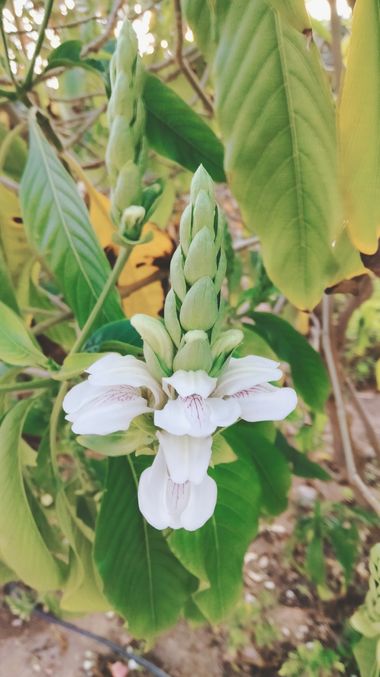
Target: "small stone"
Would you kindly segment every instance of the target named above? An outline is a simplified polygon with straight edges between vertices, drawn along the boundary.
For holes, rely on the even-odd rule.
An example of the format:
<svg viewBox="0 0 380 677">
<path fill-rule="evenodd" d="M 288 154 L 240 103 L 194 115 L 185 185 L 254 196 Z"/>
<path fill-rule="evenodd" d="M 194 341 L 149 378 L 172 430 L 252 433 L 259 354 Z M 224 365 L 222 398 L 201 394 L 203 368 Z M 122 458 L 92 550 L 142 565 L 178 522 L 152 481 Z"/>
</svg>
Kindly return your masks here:
<svg viewBox="0 0 380 677">
<path fill-rule="evenodd" d="M 95 662 L 92 660 L 86 659 L 85 661 L 84 659 L 82 666 L 85 671 L 88 672 L 95 666 Z"/>
<path fill-rule="evenodd" d="M 305 507 L 310 508 L 315 504 L 317 497 L 317 492 L 315 488 L 307 485 L 299 485 L 296 490 L 296 501 L 300 507 Z"/>
<path fill-rule="evenodd" d="M 259 560 L 258 563 L 259 567 L 263 569 L 267 568 L 269 563 L 269 559 L 267 556 L 263 555 Z"/>
<path fill-rule="evenodd" d="M 289 589 L 285 591 L 287 592 L 285 593 L 287 598 L 292 600 L 296 598 L 296 596 L 293 590 Z"/>
<path fill-rule="evenodd" d="M 139 665 L 133 658 L 128 661 L 128 668 L 131 670 L 135 670 L 139 668 Z"/>
<path fill-rule="evenodd" d="M 89 659 L 94 659 L 96 655 L 92 650 L 86 650 L 84 653 L 85 657 Z"/>
<path fill-rule="evenodd" d="M 284 637 L 289 637 L 291 633 L 290 632 L 289 628 L 285 627 L 283 627 L 282 626 L 281 631 Z"/>
<path fill-rule="evenodd" d="M 274 590 L 275 588 L 276 587 L 274 582 L 270 580 L 264 582 L 264 587 L 268 590 Z"/>
<path fill-rule="evenodd" d="M 267 531 L 269 531 L 273 533 L 281 534 L 281 535 L 286 533 L 286 529 L 283 525 L 279 524 L 272 524 L 274 525 L 269 525 L 266 527 Z"/>
<path fill-rule="evenodd" d="M 111 620 L 115 618 L 115 612 L 111 610 L 105 613 L 105 615 L 107 619 Z"/>
<path fill-rule="evenodd" d="M 32 670 L 37 673 L 40 673 L 41 671 L 41 666 L 37 663 L 33 663 L 32 666 Z"/>
<path fill-rule="evenodd" d="M 248 563 L 257 559 L 257 554 L 253 552 L 247 552 L 244 558 L 245 563 Z"/>
<path fill-rule="evenodd" d="M 14 627 L 21 627 L 23 623 L 23 620 L 20 618 L 15 618 L 11 621 L 11 625 Z"/>
<path fill-rule="evenodd" d="M 263 581 L 263 576 L 253 571 L 248 571 L 247 574 L 250 579 L 255 582 L 259 583 Z"/>
<path fill-rule="evenodd" d="M 257 599 L 254 595 L 248 592 L 245 595 L 245 600 L 248 604 L 252 604 L 256 603 Z"/>
</svg>

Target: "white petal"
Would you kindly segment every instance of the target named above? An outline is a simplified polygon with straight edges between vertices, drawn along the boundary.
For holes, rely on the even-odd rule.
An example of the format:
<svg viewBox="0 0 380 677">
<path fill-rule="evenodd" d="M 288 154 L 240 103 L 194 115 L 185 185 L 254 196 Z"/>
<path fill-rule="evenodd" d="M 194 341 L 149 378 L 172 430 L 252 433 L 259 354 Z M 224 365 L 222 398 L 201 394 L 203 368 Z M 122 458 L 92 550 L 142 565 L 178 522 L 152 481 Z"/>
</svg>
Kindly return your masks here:
<svg viewBox="0 0 380 677">
<path fill-rule="evenodd" d="M 207 402 L 207 406 L 210 412 L 210 418 L 213 424 L 217 427 L 228 427 L 237 421 L 240 417 L 240 408 L 239 403 L 231 398 L 225 399 L 213 397 L 214 398 L 208 398 Z"/>
<path fill-rule="evenodd" d="M 163 409 L 154 411 L 154 422 L 156 426 L 174 435 L 185 435 L 191 433 L 191 424 L 186 415 L 186 410 L 181 399 L 176 400 L 169 400 L 163 408 Z"/>
<path fill-rule="evenodd" d="M 162 379 L 165 392 L 169 393 L 167 385 L 171 385 L 176 391 L 180 397 L 184 398 L 194 394 L 200 395 L 203 398 L 207 398 L 213 391 L 217 383 L 217 379 L 211 377 L 203 370 L 192 371 L 178 370 L 170 377 Z"/>
<path fill-rule="evenodd" d="M 217 429 L 217 424 L 211 419 L 212 407 L 208 407 L 208 401 L 197 395 L 184 398 L 179 397 L 175 400 L 169 400 L 162 410 L 155 411 L 154 416 L 155 425 L 162 428 L 173 435 L 190 435 L 196 437 L 204 437 L 212 434 Z"/>
<path fill-rule="evenodd" d="M 282 420 L 295 409 L 297 402 L 297 396 L 295 391 L 291 388 L 286 387 L 280 388 L 275 387 L 269 384 L 264 384 L 237 393 L 230 399 L 236 399 L 240 405 L 241 413 L 241 418 L 247 421 L 252 422 L 272 420 Z"/>
<path fill-rule="evenodd" d="M 162 402 L 162 391 L 160 386 L 150 373 L 146 364 L 142 361 L 131 355 L 122 356 L 116 353 L 102 357 L 88 368 L 89 377 L 88 379 L 91 384 L 101 386 L 126 385 L 137 387 L 144 387 L 149 389 L 153 393 L 156 407 Z"/>
<path fill-rule="evenodd" d="M 200 484 L 191 484 L 190 497 L 186 507 L 183 511 L 181 517 L 181 525 L 185 530 L 193 531 L 203 526 L 207 520 L 211 517 L 215 509 L 217 494 L 217 487 L 215 481 L 207 475 Z"/>
<path fill-rule="evenodd" d="M 77 434 L 95 434 L 104 435 L 123 430 L 127 430 L 133 418 L 143 413 L 151 411 L 145 399 L 139 396 L 138 391 L 128 386 L 101 387 L 92 385 L 87 381 L 73 387 L 66 396 L 62 405 L 67 414 L 66 419 L 72 423 L 72 431 Z"/>
<path fill-rule="evenodd" d="M 212 442 L 212 436 L 202 437 L 193 437 L 186 435 L 179 436 L 170 434 L 166 432 L 157 432 L 161 450 L 163 451 L 170 477 L 174 483 L 182 483 L 189 481 L 198 484 L 204 479 L 211 458 Z"/>
<path fill-rule="evenodd" d="M 237 359 L 231 358 L 227 366 L 219 377 L 216 389 L 215 388 L 214 395 L 221 396 L 230 396 L 237 392 L 254 386 L 259 384 L 277 380 L 282 377 L 282 372 L 278 367 L 279 363 L 269 359 L 253 355 Z"/>
<path fill-rule="evenodd" d="M 164 529 L 170 526 L 171 518 L 168 511 L 166 503 L 166 494 L 168 477 L 165 460 L 163 454 L 158 453 L 153 462 L 152 466 L 143 471 L 140 477 L 138 488 L 138 502 L 140 511 L 143 515 L 147 522 L 157 529 Z"/>
</svg>

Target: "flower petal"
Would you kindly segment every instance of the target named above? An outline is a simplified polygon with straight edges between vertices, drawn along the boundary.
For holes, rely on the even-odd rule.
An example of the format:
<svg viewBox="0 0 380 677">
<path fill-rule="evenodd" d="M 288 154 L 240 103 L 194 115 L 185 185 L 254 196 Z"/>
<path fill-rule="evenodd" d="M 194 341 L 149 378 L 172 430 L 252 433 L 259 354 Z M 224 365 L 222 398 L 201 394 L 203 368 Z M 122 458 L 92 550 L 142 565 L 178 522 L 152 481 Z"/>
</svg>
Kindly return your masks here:
<svg viewBox="0 0 380 677">
<path fill-rule="evenodd" d="M 174 483 L 182 483 L 189 481 L 198 484 L 202 481 L 207 471 L 211 456 L 212 444 L 212 437 L 192 437 L 187 435 L 179 436 L 170 434 L 167 432 L 157 432 L 157 436 L 160 444 L 160 448 L 164 454 L 168 470 L 170 477 Z"/>
<path fill-rule="evenodd" d="M 217 386 L 213 394 L 217 396 L 231 396 L 235 393 L 262 383 L 278 380 L 282 375 L 282 371 L 278 367 L 279 363 L 269 359 L 257 356 L 251 355 L 241 358 L 231 358 L 227 366 L 218 379 Z"/>
<path fill-rule="evenodd" d="M 150 373 L 146 364 L 142 361 L 131 355 L 122 356 L 117 353 L 113 353 L 103 357 L 98 360 L 87 369 L 89 376 L 88 380 L 91 384 L 99 386 L 127 385 L 135 387 L 142 387 L 147 388 L 152 392 L 155 402 L 155 406 L 159 406 L 163 398 L 163 394 L 159 384 Z"/>
<path fill-rule="evenodd" d="M 200 484 L 191 484 L 190 497 L 186 507 L 183 511 L 180 519 L 182 527 L 189 531 L 193 531 L 203 526 L 214 512 L 217 498 L 217 486 L 214 480 L 210 476 L 206 475 Z"/>
<path fill-rule="evenodd" d="M 231 398 L 225 399 L 213 397 L 214 398 L 208 398 L 206 404 L 209 410 L 212 423 L 217 427 L 228 427 L 237 421 L 241 416 L 239 403 Z"/>
<path fill-rule="evenodd" d="M 159 451 L 154 460 L 152 466 L 143 471 L 140 477 L 138 488 L 138 503 L 140 511 L 143 515 L 147 522 L 157 529 L 164 529 L 170 526 L 171 518 L 168 511 L 166 503 L 166 493 L 168 478 L 167 470 L 164 456 Z"/>
<path fill-rule="evenodd" d="M 208 406 L 209 401 L 197 395 L 193 395 L 185 398 L 179 397 L 175 400 L 169 400 L 162 410 L 155 411 L 154 416 L 155 425 L 162 428 L 173 435 L 190 435 L 194 437 L 204 437 L 210 435 L 215 431 L 218 424 L 211 419 L 212 407 Z"/>
<path fill-rule="evenodd" d="M 169 390 L 166 386 L 170 385 L 174 388 L 180 397 L 185 398 L 195 394 L 199 395 L 203 398 L 207 398 L 213 391 L 217 383 L 217 379 L 209 376 L 206 372 L 202 370 L 193 371 L 177 370 L 171 377 L 163 378 L 163 386 L 166 393 L 169 394 Z"/>
<path fill-rule="evenodd" d="M 95 386 L 86 381 L 73 387 L 66 396 L 63 402 L 63 407 L 67 414 L 66 419 L 72 423 L 72 431 L 77 434 L 94 434 L 105 435 L 122 430 L 127 430 L 133 418 L 141 414 L 152 411 L 147 405 L 146 400 L 140 396 L 137 390 L 128 386 L 121 386 L 107 387 Z"/>
<path fill-rule="evenodd" d="M 291 388 L 286 387 L 280 388 L 275 387 L 269 384 L 263 384 L 235 393 L 232 399 L 236 399 L 240 405 L 241 413 L 241 418 L 248 422 L 252 422 L 272 420 L 283 420 L 289 413 L 295 409 L 297 402 L 297 396 L 295 391 Z"/>
</svg>

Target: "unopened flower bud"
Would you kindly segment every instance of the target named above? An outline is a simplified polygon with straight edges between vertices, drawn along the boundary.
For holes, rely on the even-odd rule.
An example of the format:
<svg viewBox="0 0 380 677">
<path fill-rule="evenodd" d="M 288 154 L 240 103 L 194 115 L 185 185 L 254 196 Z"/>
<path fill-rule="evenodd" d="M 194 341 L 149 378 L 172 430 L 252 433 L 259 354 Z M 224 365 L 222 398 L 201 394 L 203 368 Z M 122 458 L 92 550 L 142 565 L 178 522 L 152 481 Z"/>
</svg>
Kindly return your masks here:
<svg viewBox="0 0 380 677">
<path fill-rule="evenodd" d="M 188 283 L 192 284 L 202 277 L 207 276 L 211 278 L 215 276 L 217 267 L 216 260 L 216 252 L 213 239 L 209 229 L 204 226 L 195 236 L 192 240 L 186 258 L 184 266 L 184 274 Z"/>
<path fill-rule="evenodd" d="M 186 282 L 183 269 L 184 263 L 182 252 L 179 246 L 174 253 L 171 260 L 170 267 L 170 275 L 171 283 L 172 287 L 177 295 L 182 302 L 185 297 L 187 289 Z"/>
<path fill-rule="evenodd" d="M 192 343 L 190 342 L 201 340 L 208 340 L 208 335 L 205 331 L 201 330 L 189 330 L 183 337 L 183 344 Z"/>
<path fill-rule="evenodd" d="M 237 329 L 229 329 L 231 330 L 224 331 L 216 340 L 212 345 L 212 349 L 211 347 L 213 357 L 215 358 L 222 354 L 229 354 L 244 340 L 244 335 L 242 331 Z"/>
<path fill-rule="evenodd" d="M 178 318 L 176 303 L 176 297 L 175 293 L 172 288 L 168 293 L 165 300 L 164 311 L 164 319 L 166 328 L 170 335 L 175 345 L 179 347 L 181 340 L 182 334 L 182 330 Z"/>
<path fill-rule="evenodd" d="M 214 229 L 215 207 L 215 200 L 208 195 L 204 190 L 200 190 L 195 201 L 193 210 L 192 231 L 192 238 L 203 228 L 208 228 L 214 241 Z"/>
<path fill-rule="evenodd" d="M 131 324 L 138 332 L 145 343 L 149 346 L 156 356 L 160 363 L 165 369 L 170 370 L 172 366 L 173 358 L 173 344 L 162 320 L 157 319 L 143 314 L 136 314 L 131 319 Z"/>
<path fill-rule="evenodd" d="M 126 207 L 140 203 L 141 198 L 141 179 L 138 167 L 132 162 L 132 161 L 128 161 L 123 167 L 118 176 L 115 189 L 112 195 L 112 215 L 118 225 Z"/>
<path fill-rule="evenodd" d="M 214 281 L 214 284 L 216 292 L 219 293 L 223 283 L 226 273 L 227 265 L 227 261 L 225 252 L 223 248 L 220 250 L 220 254 L 218 266 Z"/>
<path fill-rule="evenodd" d="M 145 215 L 145 211 L 144 207 L 137 205 L 131 205 L 125 209 L 122 215 L 121 222 L 126 232 L 131 232 L 137 224 L 141 223 Z"/>
<path fill-rule="evenodd" d="M 174 358 L 173 367 L 175 371 L 180 370 L 193 371 L 200 370 L 209 371 L 213 363 L 213 359 L 209 342 L 206 334 L 205 333 L 206 338 L 196 338 L 184 344 L 179 350 Z"/>
<path fill-rule="evenodd" d="M 186 256 L 190 245 L 191 237 L 192 211 L 192 205 L 188 204 L 183 212 L 180 220 L 179 235 L 180 243 L 183 251 Z"/>
<path fill-rule="evenodd" d="M 209 277 L 204 277 L 196 281 L 189 290 L 184 298 L 180 313 L 180 321 L 182 325 L 186 330 L 197 329 L 202 329 L 206 331 L 214 326 L 218 315 L 218 307 L 217 296 L 213 282 Z"/>
<path fill-rule="evenodd" d="M 201 190 L 204 190 L 210 198 L 214 199 L 214 187 L 212 179 L 202 165 L 200 165 L 194 174 L 191 184 L 190 195 L 191 201 L 194 205 L 198 195 Z"/>
</svg>

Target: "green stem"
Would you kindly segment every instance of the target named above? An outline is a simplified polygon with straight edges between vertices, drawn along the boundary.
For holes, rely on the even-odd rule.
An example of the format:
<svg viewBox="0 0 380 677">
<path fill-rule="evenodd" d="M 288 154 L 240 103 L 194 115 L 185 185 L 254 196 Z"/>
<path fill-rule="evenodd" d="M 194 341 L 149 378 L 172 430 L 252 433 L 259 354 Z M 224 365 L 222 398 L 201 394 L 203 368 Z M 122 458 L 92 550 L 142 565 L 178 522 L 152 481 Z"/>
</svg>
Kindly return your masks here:
<svg viewBox="0 0 380 677">
<path fill-rule="evenodd" d="M 48 387 L 50 382 L 49 379 L 36 379 L 34 380 L 0 385 L 0 393 L 10 392 L 17 391 L 26 391 L 44 388 Z"/>
<path fill-rule="evenodd" d="M 70 352 L 69 356 L 80 351 L 90 333 L 93 326 L 101 311 L 107 297 L 112 288 L 117 281 L 121 272 L 125 265 L 128 259 L 132 249 L 132 244 L 130 247 L 126 247 L 121 250 L 114 267 L 97 301 Z"/>
<path fill-rule="evenodd" d="M 16 80 L 12 70 L 11 65 L 5 33 L 3 23 L 2 15 L 1 13 L 0 20 L 0 31 L 3 45 L 5 53 L 6 60 L 10 77 L 17 91 L 19 90 L 19 86 Z"/>
<path fill-rule="evenodd" d="M 34 52 L 31 61 L 25 80 L 23 84 L 23 88 L 26 92 L 30 87 L 33 81 L 34 69 L 36 60 L 41 50 L 43 42 L 45 35 L 45 31 L 50 17 L 54 2 L 54 0 L 47 0 L 43 20 L 40 29 Z"/>
<path fill-rule="evenodd" d="M 67 357 L 79 352 L 89 335 L 93 326 L 101 311 L 107 297 L 117 280 L 132 250 L 132 246 L 121 249 L 118 258 L 98 299 L 79 335 Z M 50 450 L 52 465 L 56 475 L 58 476 L 59 472 L 57 459 L 58 455 L 57 436 L 59 417 L 62 410 L 62 404 L 68 388 L 68 381 L 63 381 L 61 385 L 54 403 L 50 420 L 50 429 L 49 434 Z"/>
<path fill-rule="evenodd" d="M 49 317 L 49 318 L 38 323 L 32 327 L 31 331 L 34 335 L 38 335 L 42 334 L 51 328 L 65 321 L 73 318 L 73 314 L 72 311 L 65 311 L 60 314 L 53 317 Z"/>
</svg>

